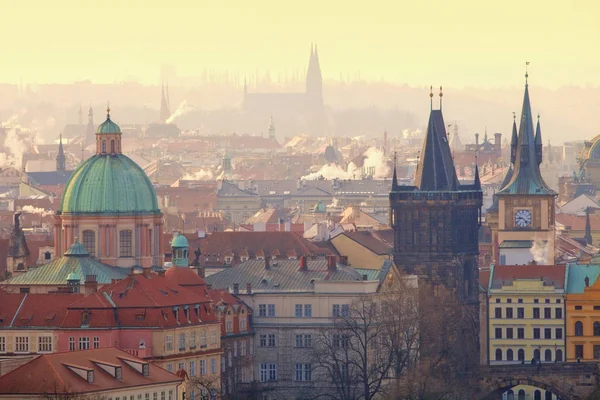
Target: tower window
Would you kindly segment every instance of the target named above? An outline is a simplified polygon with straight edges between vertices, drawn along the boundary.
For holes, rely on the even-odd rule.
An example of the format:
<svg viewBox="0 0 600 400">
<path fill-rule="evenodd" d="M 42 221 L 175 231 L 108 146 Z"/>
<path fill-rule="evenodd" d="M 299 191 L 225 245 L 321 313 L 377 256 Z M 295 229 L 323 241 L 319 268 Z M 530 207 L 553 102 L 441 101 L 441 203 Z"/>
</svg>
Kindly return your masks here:
<svg viewBox="0 0 600 400">
<path fill-rule="evenodd" d="M 122 230 L 119 232 L 120 246 L 120 257 L 132 257 L 132 230 Z"/>
<path fill-rule="evenodd" d="M 115 140 L 113 140 L 115 139 L 111 140 L 111 153 L 115 153 Z"/>
<path fill-rule="evenodd" d="M 95 232 L 91 230 L 84 230 L 83 233 L 83 245 L 86 250 L 91 256 L 95 256 Z"/>
<path fill-rule="evenodd" d="M 106 140 L 103 140 L 102 143 L 102 153 L 106 153 Z"/>
</svg>

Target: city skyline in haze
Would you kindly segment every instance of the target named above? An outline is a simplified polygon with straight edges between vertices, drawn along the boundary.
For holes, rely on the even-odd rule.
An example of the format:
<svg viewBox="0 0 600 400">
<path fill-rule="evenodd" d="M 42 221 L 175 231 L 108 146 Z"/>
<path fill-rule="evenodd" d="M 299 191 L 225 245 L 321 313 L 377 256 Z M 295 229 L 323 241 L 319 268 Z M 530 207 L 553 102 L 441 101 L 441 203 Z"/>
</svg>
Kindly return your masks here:
<svg viewBox="0 0 600 400">
<path fill-rule="evenodd" d="M 144 84 L 155 84 L 161 81 L 161 70 L 169 70 L 183 77 L 199 76 L 204 70 L 229 71 L 242 77 L 269 70 L 273 77 L 305 70 L 311 43 L 317 43 L 324 80 L 361 76 L 364 80 L 402 83 L 417 86 L 441 83 L 449 87 L 514 87 L 522 84 L 526 60 L 530 62 L 530 74 L 535 84 L 550 88 L 572 85 L 581 86 L 600 86 L 600 54 L 595 50 L 600 33 L 595 17 L 600 14 L 600 4 L 591 0 L 578 0 L 554 4 L 538 1 L 523 3 L 511 0 L 493 5 L 469 0 L 418 2 L 375 1 L 360 7 L 337 1 L 320 2 L 311 0 L 296 4 L 263 0 L 251 3 L 235 0 L 225 3 L 176 0 L 169 3 L 133 0 L 125 3 L 109 0 L 91 5 L 71 0 L 59 0 L 49 3 L 38 0 L 30 0 L 3 6 L 5 15 L 0 31 L 5 39 L 3 45 L 3 65 L 0 82 L 17 83 L 68 83 L 88 79 L 95 83 L 107 83 L 134 80 Z"/>
</svg>

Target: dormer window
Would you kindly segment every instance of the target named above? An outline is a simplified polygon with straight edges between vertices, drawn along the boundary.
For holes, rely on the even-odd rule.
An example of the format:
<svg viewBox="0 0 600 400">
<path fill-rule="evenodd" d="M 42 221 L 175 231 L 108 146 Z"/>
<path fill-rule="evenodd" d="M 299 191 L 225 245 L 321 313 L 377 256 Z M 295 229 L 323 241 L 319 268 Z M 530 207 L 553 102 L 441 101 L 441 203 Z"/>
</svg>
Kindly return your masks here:
<svg viewBox="0 0 600 400">
<path fill-rule="evenodd" d="M 225 257 L 225 264 L 231 264 L 232 258 L 230 256 L 226 256 L 228 257 Z"/>
<path fill-rule="evenodd" d="M 176 322 L 179 323 L 179 311 L 178 307 L 173 307 L 173 311 Z"/>
<path fill-rule="evenodd" d="M 88 383 L 94 383 L 94 371 L 92 370 L 88 371 L 87 372 L 87 379 Z"/>
<path fill-rule="evenodd" d="M 86 310 L 82 312 L 82 321 L 81 325 L 86 327 L 89 326 L 90 320 L 90 312 Z"/>
<path fill-rule="evenodd" d="M 200 308 L 199 304 L 195 304 L 197 305 L 194 305 L 194 308 L 197 318 L 200 319 L 200 313 L 199 308 Z"/>
<path fill-rule="evenodd" d="M 123 367 L 119 366 L 115 368 L 115 379 L 121 380 L 122 378 L 122 368 Z"/>
<path fill-rule="evenodd" d="M 247 256 L 243 256 L 240 258 L 242 262 L 244 262 L 248 260 L 248 257 Z"/>
<path fill-rule="evenodd" d="M 189 323 L 190 321 L 189 308 L 190 307 L 186 306 L 184 308 L 185 319 L 186 318 Z"/>
<path fill-rule="evenodd" d="M 144 363 L 142 366 L 142 375 L 145 376 L 149 376 L 149 365 L 148 363 Z"/>
</svg>

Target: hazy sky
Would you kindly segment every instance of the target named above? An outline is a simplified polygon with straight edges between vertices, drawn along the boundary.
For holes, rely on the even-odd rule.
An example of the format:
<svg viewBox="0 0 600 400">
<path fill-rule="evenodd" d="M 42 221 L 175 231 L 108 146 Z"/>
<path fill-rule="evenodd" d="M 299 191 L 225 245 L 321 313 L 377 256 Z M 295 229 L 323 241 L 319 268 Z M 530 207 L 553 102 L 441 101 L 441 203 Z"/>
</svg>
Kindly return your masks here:
<svg viewBox="0 0 600 400">
<path fill-rule="evenodd" d="M 158 83 L 161 64 L 173 64 L 181 76 L 198 75 L 205 68 L 239 71 L 241 75 L 270 68 L 273 73 L 306 68 L 311 41 L 318 43 L 322 70 L 325 77 L 334 79 L 360 71 L 362 77 L 409 83 L 413 85 L 430 84 L 453 86 L 474 86 L 521 85 L 525 59 L 530 61 L 531 75 L 536 84 L 554 87 L 566 84 L 600 85 L 600 0 L 516 0 L 494 1 L 468 0 L 389 0 L 385 1 L 331 0 L 225 0 L 118 0 L 0 0 L 2 49 L 0 69 L 0 82 L 69 82 L 84 79 L 100 82 L 111 82 L 133 77 L 145 83 Z"/>
</svg>

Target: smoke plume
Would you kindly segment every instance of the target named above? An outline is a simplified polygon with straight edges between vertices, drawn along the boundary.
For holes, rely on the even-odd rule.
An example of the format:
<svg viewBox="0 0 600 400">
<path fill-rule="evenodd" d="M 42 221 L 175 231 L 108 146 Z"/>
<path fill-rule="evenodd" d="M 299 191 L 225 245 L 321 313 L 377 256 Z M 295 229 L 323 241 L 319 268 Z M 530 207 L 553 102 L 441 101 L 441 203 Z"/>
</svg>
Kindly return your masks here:
<svg viewBox="0 0 600 400">
<path fill-rule="evenodd" d="M 214 178 L 212 171 L 208 170 L 201 169 L 201 170 L 195 173 L 191 174 L 187 174 L 182 177 L 181 180 L 213 180 Z"/>
<path fill-rule="evenodd" d="M 33 214 L 37 214 L 42 216 L 43 217 L 50 215 L 53 215 L 53 211 L 47 211 L 41 208 L 35 207 L 28 205 L 26 205 L 22 207 L 22 211 L 26 213 Z"/>
<path fill-rule="evenodd" d="M 534 260 L 538 265 L 547 265 L 548 261 L 548 252 L 549 250 L 547 242 L 538 240 L 535 240 L 533 245 L 530 250 Z"/>
<path fill-rule="evenodd" d="M 166 123 L 172 123 L 178 118 L 186 114 L 194 109 L 193 107 L 188 105 L 186 100 L 185 100 L 180 103 L 178 107 L 166 121 Z"/>
<path fill-rule="evenodd" d="M 370 167 L 374 167 L 375 171 L 373 178 L 378 179 L 382 179 L 388 177 L 390 173 L 390 169 L 383 151 L 374 147 L 369 147 L 363 155 L 367 158 L 364 161 L 364 165 L 365 169 Z"/>
<path fill-rule="evenodd" d="M 360 175 L 357 168 L 355 164 L 351 162 L 348 166 L 347 171 L 338 165 L 332 163 L 322 166 L 320 170 L 302 177 L 301 180 L 315 180 L 323 178 L 328 180 L 339 179 L 345 180 L 350 179 L 359 179 Z"/>
<path fill-rule="evenodd" d="M 23 154 L 30 148 L 34 148 L 35 150 L 33 137 L 24 137 L 19 134 L 17 128 L 13 128 L 8 130 L 4 143 L 4 147 L 7 153 L 0 153 L 0 167 L 2 168 L 13 167 L 19 169 L 23 168 L 22 167 Z"/>
</svg>

